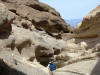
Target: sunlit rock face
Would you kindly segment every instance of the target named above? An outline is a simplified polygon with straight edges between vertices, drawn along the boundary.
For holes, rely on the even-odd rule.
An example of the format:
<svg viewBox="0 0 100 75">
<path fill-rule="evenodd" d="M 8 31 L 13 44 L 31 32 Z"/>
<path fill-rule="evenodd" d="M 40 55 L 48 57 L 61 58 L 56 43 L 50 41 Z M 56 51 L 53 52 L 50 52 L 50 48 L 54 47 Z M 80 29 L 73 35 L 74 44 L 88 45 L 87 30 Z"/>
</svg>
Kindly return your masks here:
<svg viewBox="0 0 100 75">
<path fill-rule="evenodd" d="M 100 28 L 100 6 L 99 6 L 96 8 L 87 15 L 85 16 L 82 22 L 83 23 L 80 23 L 77 27 L 77 32 L 79 33 L 83 33 L 78 36 L 80 37 L 92 37 L 90 38 L 99 36 Z"/>
<path fill-rule="evenodd" d="M 87 15 L 86 15 L 81 23 L 77 26 L 76 33 L 76 37 L 81 38 L 83 38 L 85 42 L 86 40 L 87 42 L 89 46 L 87 47 L 91 48 L 89 47 L 93 47 L 100 42 L 99 40 L 100 36 L 100 6 L 99 6 L 96 8 Z M 81 40 L 83 39 L 79 39 Z M 87 39 L 85 39 L 85 38 L 86 38 Z"/>
</svg>

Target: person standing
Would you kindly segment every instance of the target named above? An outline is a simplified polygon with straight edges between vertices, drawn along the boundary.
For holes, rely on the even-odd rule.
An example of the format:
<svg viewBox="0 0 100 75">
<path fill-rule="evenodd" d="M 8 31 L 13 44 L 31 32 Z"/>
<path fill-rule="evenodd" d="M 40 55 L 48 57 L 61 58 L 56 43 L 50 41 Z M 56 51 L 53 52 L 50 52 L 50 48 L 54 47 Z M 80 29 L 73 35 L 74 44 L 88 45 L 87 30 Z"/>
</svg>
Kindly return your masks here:
<svg viewBox="0 0 100 75">
<path fill-rule="evenodd" d="M 53 75 L 53 71 L 56 70 L 56 65 L 54 61 L 54 59 L 51 59 L 48 65 L 48 68 L 51 75 Z"/>
</svg>

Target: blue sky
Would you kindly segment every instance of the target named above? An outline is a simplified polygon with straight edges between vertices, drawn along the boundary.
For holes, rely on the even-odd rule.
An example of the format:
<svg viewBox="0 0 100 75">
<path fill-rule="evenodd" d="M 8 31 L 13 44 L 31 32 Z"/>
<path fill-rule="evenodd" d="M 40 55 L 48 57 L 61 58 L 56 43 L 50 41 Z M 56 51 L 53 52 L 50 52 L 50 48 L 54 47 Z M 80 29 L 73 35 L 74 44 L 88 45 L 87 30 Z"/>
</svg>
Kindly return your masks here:
<svg viewBox="0 0 100 75">
<path fill-rule="evenodd" d="M 68 20 L 73 19 L 81 19 L 93 9 L 97 7 L 100 3 L 100 0 L 41 0 L 39 1 L 44 2 L 55 8 L 56 10 L 60 12 L 61 16 L 65 19 L 70 19 Z"/>
</svg>

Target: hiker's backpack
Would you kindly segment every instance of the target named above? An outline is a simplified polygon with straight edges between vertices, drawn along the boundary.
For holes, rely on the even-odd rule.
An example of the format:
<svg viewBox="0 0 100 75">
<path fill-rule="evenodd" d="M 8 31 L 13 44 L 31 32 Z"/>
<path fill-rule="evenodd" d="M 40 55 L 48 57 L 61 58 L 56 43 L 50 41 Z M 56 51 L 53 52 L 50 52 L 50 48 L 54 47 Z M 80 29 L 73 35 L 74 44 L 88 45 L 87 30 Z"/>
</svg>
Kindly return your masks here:
<svg viewBox="0 0 100 75">
<path fill-rule="evenodd" d="M 56 70 L 56 64 L 55 63 L 51 63 L 49 66 L 50 70 L 52 71 Z"/>
</svg>

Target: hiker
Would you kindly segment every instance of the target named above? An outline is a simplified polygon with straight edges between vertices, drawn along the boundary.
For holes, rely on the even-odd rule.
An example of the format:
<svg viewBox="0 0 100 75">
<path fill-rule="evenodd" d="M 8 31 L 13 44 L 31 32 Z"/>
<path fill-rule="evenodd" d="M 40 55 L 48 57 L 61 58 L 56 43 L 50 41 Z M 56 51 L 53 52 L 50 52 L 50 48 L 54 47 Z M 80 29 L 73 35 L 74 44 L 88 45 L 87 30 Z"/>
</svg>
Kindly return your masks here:
<svg viewBox="0 0 100 75">
<path fill-rule="evenodd" d="M 56 70 L 56 65 L 54 59 L 51 59 L 48 65 L 48 68 L 51 75 L 53 75 L 53 72 L 52 71 Z"/>
</svg>

